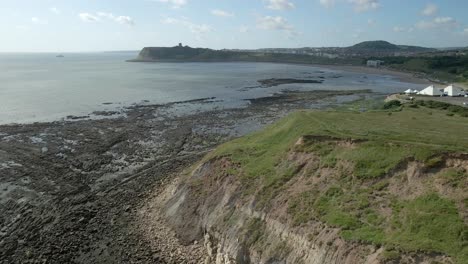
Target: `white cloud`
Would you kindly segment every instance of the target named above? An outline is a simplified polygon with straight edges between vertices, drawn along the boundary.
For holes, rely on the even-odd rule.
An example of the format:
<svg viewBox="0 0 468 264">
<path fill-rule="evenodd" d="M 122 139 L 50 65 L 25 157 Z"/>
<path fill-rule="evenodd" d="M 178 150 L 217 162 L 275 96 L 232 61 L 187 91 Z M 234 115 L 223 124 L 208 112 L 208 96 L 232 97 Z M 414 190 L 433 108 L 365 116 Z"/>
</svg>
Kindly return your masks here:
<svg viewBox="0 0 468 264">
<path fill-rule="evenodd" d="M 270 30 L 287 30 L 285 31 L 293 30 L 293 28 L 287 21 L 287 20 L 282 17 L 278 16 L 274 17 L 270 16 L 266 16 L 258 18 L 257 23 L 257 27 L 261 29 Z"/>
<path fill-rule="evenodd" d="M 37 24 L 44 25 L 48 23 L 46 20 L 41 19 L 37 17 L 32 17 L 31 20 L 32 23 Z"/>
<path fill-rule="evenodd" d="M 416 28 L 421 29 L 449 29 L 454 28 L 459 26 L 457 20 L 451 17 L 437 17 L 430 21 L 421 21 L 416 24 Z"/>
<path fill-rule="evenodd" d="M 455 24 L 456 22 L 456 20 L 454 18 L 450 17 L 436 17 L 434 20 L 435 23 L 438 24 Z"/>
<path fill-rule="evenodd" d="M 376 9 L 379 7 L 379 0 L 349 0 L 349 2 L 353 4 L 356 11 L 359 12 L 363 12 L 371 10 Z"/>
<path fill-rule="evenodd" d="M 115 19 L 115 16 L 111 13 L 103 12 L 99 12 L 98 11 L 97 16 L 104 18 L 111 19 L 111 20 Z"/>
<path fill-rule="evenodd" d="M 80 19 L 85 22 L 95 22 L 99 21 L 99 18 L 98 17 L 93 15 L 89 13 L 80 13 L 79 16 Z"/>
<path fill-rule="evenodd" d="M 282 17 L 278 16 L 275 17 L 271 16 L 266 16 L 262 17 L 257 18 L 257 28 L 265 30 L 273 30 L 282 31 L 286 33 L 289 39 L 290 38 L 299 35 L 299 33 L 295 30 L 293 26 L 289 24 L 287 20 Z"/>
<path fill-rule="evenodd" d="M 119 16 L 115 18 L 115 20 L 118 24 L 119 23 L 123 25 L 127 25 L 132 26 L 134 25 L 134 22 L 132 18 L 128 16 Z"/>
<path fill-rule="evenodd" d="M 158 2 L 170 4 L 171 6 L 173 6 L 171 7 L 176 9 L 186 5 L 187 4 L 187 0 L 157 0 Z"/>
<path fill-rule="evenodd" d="M 325 7 L 328 8 L 333 7 L 335 4 L 335 0 L 319 0 L 320 4 Z"/>
<path fill-rule="evenodd" d="M 59 14 L 62 12 L 57 8 L 55 7 L 51 7 L 50 9 L 49 7 L 49 11 L 53 13 L 58 15 Z"/>
<path fill-rule="evenodd" d="M 422 14 L 426 16 L 430 16 L 435 15 L 438 11 L 438 6 L 434 4 L 427 4 L 425 8 L 421 11 L 421 15 Z"/>
<path fill-rule="evenodd" d="M 97 12 L 96 14 L 84 13 L 79 14 L 79 17 L 85 22 L 94 22 L 101 21 L 101 19 L 106 19 L 124 25 L 132 26 L 135 24 L 133 19 L 131 17 L 127 16 L 115 16 L 114 14 L 107 12 Z"/>
<path fill-rule="evenodd" d="M 192 22 L 185 18 L 180 19 L 167 17 L 169 18 L 164 19 L 162 22 L 166 24 L 171 24 L 180 25 L 187 28 L 190 32 L 198 36 L 199 38 L 202 35 L 210 32 L 213 31 L 212 27 L 208 25 L 204 24 L 197 24 Z"/>
<path fill-rule="evenodd" d="M 215 9 L 211 11 L 211 14 L 215 16 L 224 17 L 234 17 L 234 14 L 229 12 L 217 9 Z"/>
<path fill-rule="evenodd" d="M 263 0 L 267 2 L 267 7 L 268 9 L 277 10 L 281 10 L 294 9 L 295 7 L 295 5 L 293 3 L 288 0 Z"/>
</svg>

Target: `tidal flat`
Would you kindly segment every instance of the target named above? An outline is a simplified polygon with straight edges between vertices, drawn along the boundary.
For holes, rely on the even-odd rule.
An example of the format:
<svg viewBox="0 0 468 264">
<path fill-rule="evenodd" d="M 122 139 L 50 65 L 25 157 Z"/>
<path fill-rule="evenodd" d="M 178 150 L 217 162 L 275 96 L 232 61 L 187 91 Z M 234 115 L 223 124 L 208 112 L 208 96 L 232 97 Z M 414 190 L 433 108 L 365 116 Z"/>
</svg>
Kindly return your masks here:
<svg viewBox="0 0 468 264">
<path fill-rule="evenodd" d="M 344 102 L 375 96 L 367 90 L 313 91 L 308 92 L 292 91 L 281 93 L 268 97 L 247 100 L 247 106 L 239 108 L 218 108 L 216 99 L 210 98 L 159 105 L 136 105 L 126 108 L 122 116 L 95 120 L 74 119 L 45 123 L 20 124 L 0 126 L 0 212 L 0 222 L 2 226 L 0 233 L 0 263 L 8 263 L 34 261 L 44 261 L 48 263 L 110 263 L 121 262 L 144 263 L 150 261 L 165 263 L 178 263 L 189 260 L 194 251 L 186 254 L 173 254 L 179 249 L 175 243 L 155 243 L 155 241 L 167 241 L 169 237 L 157 237 L 152 241 L 145 241 L 145 235 L 140 233 L 141 215 L 137 212 L 150 196 L 152 190 L 170 180 L 171 176 L 190 166 L 219 144 L 259 129 L 297 109 L 325 108 L 340 105 Z"/>
</svg>

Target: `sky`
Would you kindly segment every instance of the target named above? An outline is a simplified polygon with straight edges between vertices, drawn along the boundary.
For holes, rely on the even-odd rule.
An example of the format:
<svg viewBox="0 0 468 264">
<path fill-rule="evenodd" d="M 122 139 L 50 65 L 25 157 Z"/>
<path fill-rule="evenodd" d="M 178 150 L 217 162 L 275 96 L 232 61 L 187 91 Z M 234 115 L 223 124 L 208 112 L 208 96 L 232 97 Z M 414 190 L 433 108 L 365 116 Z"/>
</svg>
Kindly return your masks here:
<svg viewBox="0 0 468 264">
<path fill-rule="evenodd" d="M 468 1 L 464 0 L 0 0 L 0 52 L 72 52 L 130 50 L 138 50 L 146 46 L 174 46 L 180 42 L 193 47 L 254 49 L 253 48 L 349 46 L 362 41 L 371 40 L 385 40 L 397 44 L 414 45 L 430 47 L 451 47 L 468 46 Z"/>
</svg>

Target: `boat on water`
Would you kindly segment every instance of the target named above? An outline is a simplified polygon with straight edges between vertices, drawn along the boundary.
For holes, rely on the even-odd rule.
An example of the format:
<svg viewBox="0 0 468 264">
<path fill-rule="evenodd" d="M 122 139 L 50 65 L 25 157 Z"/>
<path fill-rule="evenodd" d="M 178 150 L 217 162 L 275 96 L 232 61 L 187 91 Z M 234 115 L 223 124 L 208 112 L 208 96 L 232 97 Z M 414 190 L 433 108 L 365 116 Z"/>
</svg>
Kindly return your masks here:
<svg viewBox="0 0 468 264">
<path fill-rule="evenodd" d="M 66 57 L 64 55 L 60 54 L 55 57 L 60 58 Z"/>
</svg>

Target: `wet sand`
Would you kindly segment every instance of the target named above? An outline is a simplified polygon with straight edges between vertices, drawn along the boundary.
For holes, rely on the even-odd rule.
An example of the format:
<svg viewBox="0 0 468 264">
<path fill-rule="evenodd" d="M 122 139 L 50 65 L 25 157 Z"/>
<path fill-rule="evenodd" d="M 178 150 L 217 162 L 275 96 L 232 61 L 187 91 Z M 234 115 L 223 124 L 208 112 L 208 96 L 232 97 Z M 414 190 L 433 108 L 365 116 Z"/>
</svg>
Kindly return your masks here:
<svg viewBox="0 0 468 264">
<path fill-rule="evenodd" d="M 349 66 L 321 65 L 321 67 L 336 70 L 346 71 L 358 73 L 368 74 L 372 74 L 387 75 L 395 77 L 397 80 L 410 83 L 430 85 L 435 83 L 426 79 L 419 75 L 416 75 L 413 73 L 399 71 L 386 68 L 376 68 L 360 66 Z"/>
<path fill-rule="evenodd" d="M 47 123 L 0 125 L 0 263 L 199 263 L 198 249 L 181 248 L 168 230 L 161 226 L 158 232 L 150 233 L 145 231 L 144 216 L 148 209 L 148 201 L 152 196 L 152 190 L 170 180 L 171 176 L 185 169 L 200 159 L 203 155 L 223 142 L 256 130 L 297 109 L 332 107 L 344 101 L 372 95 L 367 91 L 314 91 L 310 92 L 290 92 L 266 98 L 251 100 L 248 107 L 235 109 L 211 108 L 212 99 L 173 103 L 166 105 L 143 105 L 127 108 L 124 116 L 111 119 L 62 121 Z"/>
</svg>

